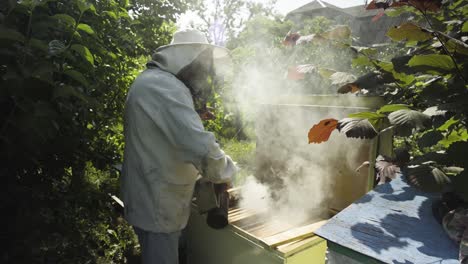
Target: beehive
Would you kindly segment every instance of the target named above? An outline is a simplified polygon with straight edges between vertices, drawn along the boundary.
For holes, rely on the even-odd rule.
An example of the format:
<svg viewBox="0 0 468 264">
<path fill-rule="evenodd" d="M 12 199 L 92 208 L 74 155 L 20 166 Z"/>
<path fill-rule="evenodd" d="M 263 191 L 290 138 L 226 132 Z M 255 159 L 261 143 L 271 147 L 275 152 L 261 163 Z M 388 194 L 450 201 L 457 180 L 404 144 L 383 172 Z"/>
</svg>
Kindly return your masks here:
<svg viewBox="0 0 468 264">
<path fill-rule="evenodd" d="M 207 226 L 205 216 L 199 214 L 195 204 L 187 229 L 188 255 L 189 263 L 217 264 L 222 263 L 242 264 L 291 263 L 295 264 L 308 263 L 325 263 L 326 242 L 313 233 L 335 212 L 344 208 L 363 195 L 373 186 L 374 170 L 364 171 L 362 177 L 349 177 L 356 174 L 355 169 L 364 161 L 373 161 L 378 153 L 391 154 L 391 134 L 373 140 L 363 141 L 356 145 L 357 152 L 356 159 L 343 165 L 343 157 L 347 154 L 338 152 L 329 161 L 336 165 L 336 182 L 333 186 L 332 198 L 321 203 L 323 213 L 319 217 L 313 216 L 308 220 L 299 225 L 293 225 L 284 220 L 280 221 L 272 217 L 267 217 L 261 212 L 235 207 L 229 209 L 229 226 L 221 230 L 214 230 Z M 281 160 L 292 153 L 303 154 L 315 149 L 307 143 L 307 133 L 311 126 L 321 119 L 332 117 L 337 118 L 344 118 L 350 113 L 376 110 L 383 102 L 382 98 L 375 97 L 335 96 L 308 96 L 303 95 L 277 98 L 259 106 L 257 124 L 257 173 L 259 179 L 265 181 L 271 164 L 281 165 Z M 288 138 L 288 145 L 281 144 L 283 138 Z M 272 123 L 277 128 L 272 130 Z M 316 174 L 309 177 L 318 177 Z"/>
</svg>

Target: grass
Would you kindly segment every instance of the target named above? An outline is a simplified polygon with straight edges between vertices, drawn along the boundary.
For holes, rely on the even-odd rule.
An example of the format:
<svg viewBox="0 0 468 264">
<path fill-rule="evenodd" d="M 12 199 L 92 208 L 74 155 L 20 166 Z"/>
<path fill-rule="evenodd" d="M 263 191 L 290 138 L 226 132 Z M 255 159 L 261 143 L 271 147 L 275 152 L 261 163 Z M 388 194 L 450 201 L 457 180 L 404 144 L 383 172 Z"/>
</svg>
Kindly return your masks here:
<svg viewBox="0 0 468 264">
<path fill-rule="evenodd" d="M 240 169 L 235 178 L 234 183 L 235 186 L 242 184 L 247 176 L 254 174 L 255 168 L 255 155 L 256 145 L 254 141 L 240 141 L 233 139 L 227 140 L 221 140 L 221 145 L 226 154 L 230 156 L 237 164 Z"/>
</svg>

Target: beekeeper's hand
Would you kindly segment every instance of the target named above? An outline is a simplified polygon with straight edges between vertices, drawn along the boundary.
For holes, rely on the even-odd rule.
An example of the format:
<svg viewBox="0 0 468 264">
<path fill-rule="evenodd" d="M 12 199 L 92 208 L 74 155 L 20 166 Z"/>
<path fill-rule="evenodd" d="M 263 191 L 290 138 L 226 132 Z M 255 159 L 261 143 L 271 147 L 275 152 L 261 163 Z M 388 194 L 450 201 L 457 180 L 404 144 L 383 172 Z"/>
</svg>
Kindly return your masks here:
<svg viewBox="0 0 468 264">
<path fill-rule="evenodd" d="M 234 177 L 238 170 L 238 169 L 232 159 L 222 151 L 217 143 L 216 143 L 211 146 L 207 156 L 204 160 L 202 166 L 202 170 L 201 174 L 204 179 L 214 183 L 228 183 L 232 182 Z"/>
</svg>

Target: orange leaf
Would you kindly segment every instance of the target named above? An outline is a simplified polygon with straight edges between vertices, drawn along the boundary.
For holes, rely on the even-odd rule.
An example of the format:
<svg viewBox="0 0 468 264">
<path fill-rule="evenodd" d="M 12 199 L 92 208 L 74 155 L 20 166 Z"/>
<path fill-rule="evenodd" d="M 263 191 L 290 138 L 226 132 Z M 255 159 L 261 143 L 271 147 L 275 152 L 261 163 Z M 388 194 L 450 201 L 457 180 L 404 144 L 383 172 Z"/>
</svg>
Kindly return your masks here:
<svg viewBox="0 0 468 264">
<path fill-rule="evenodd" d="M 332 119 L 326 119 L 322 120 L 317 124 L 314 125 L 310 130 L 308 134 L 309 144 L 312 143 L 319 143 L 324 142 L 328 140 L 331 134 L 336 128 L 338 124 L 338 120 L 334 119 L 330 118 Z"/>
<path fill-rule="evenodd" d="M 287 79 L 292 80 L 301 80 L 305 78 L 305 72 L 300 72 L 298 66 L 291 66 L 293 67 L 289 67 L 288 72 Z"/>
<path fill-rule="evenodd" d="M 337 92 L 340 94 L 353 93 L 357 93 L 357 92 L 361 91 L 361 89 L 357 84 L 353 83 L 349 83 L 339 88 Z"/>
<path fill-rule="evenodd" d="M 206 111 L 200 114 L 199 115 L 201 119 L 206 121 L 207 120 L 212 120 L 216 119 L 215 113 L 214 115 L 213 113 L 209 111 Z"/>
</svg>

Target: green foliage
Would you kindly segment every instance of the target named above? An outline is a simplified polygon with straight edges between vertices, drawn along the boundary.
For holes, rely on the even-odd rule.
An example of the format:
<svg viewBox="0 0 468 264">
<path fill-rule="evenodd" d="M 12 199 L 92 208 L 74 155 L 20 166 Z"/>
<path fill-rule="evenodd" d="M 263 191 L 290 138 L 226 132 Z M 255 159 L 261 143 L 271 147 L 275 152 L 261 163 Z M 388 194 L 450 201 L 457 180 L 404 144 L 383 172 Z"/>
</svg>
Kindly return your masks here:
<svg viewBox="0 0 468 264">
<path fill-rule="evenodd" d="M 221 143 L 223 149 L 233 160 L 237 162 L 237 165 L 240 169 L 236 177 L 234 184 L 237 186 L 241 185 L 247 176 L 254 175 L 255 171 L 255 161 L 256 163 L 255 155 L 256 147 L 255 142 L 251 141 L 241 141 L 234 139 L 228 140 L 222 140 Z"/>
<path fill-rule="evenodd" d="M 409 41 L 425 41 L 431 38 L 432 36 L 431 32 L 426 31 L 422 31 L 419 26 L 416 25 L 411 23 L 405 23 L 397 27 L 388 29 L 387 35 L 393 40 L 396 41 L 400 41 L 404 40 Z"/>
<path fill-rule="evenodd" d="M 392 130 L 396 136 L 395 143 L 413 155 L 410 165 L 404 169 L 411 183 L 426 191 L 453 191 L 466 200 L 468 188 L 460 188 L 457 184 L 466 182 L 468 138 L 467 126 L 468 118 L 468 59 L 468 40 L 465 33 L 466 17 L 468 10 L 468 2 L 461 0 L 434 5 L 424 6 L 425 1 L 405 2 L 406 7 L 395 7 L 397 11 L 390 11 L 393 16 L 409 12 L 413 18 L 412 23 L 407 22 L 397 27 L 390 28 L 386 34 L 395 42 L 385 50 L 376 53 L 373 48 L 349 46 L 360 55 L 352 61 L 351 65 L 370 72 L 342 86 L 337 92 L 353 92 L 365 89 L 372 93 L 385 96 L 387 104 L 374 113 L 368 112 L 352 114 L 338 122 L 337 129 L 350 137 L 368 138 Z M 392 2 L 382 2 L 381 5 L 388 5 Z M 401 163 L 396 156 L 395 162 Z"/>
<path fill-rule="evenodd" d="M 466 199 L 468 190 L 456 185 L 467 180 L 467 169 L 466 154 L 468 135 L 467 131 L 468 113 L 468 82 L 466 40 L 464 28 L 466 24 L 466 12 L 468 5 L 466 1 L 459 0 L 444 3 L 440 12 L 431 13 L 406 7 L 401 12 L 413 12 L 419 23 L 405 23 L 389 30 L 387 34 L 392 40 L 400 42 L 400 52 L 387 61 L 374 58 L 367 53 L 354 64 L 373 65 L 373 70 L 390 77 L 386 82 L 384 94 L 388 104 L 376 112 L 385 116 L 397 136 L 401 137 L 396 139 L 409 149 L 413 156 L 409 166 L 405 171 L 411 183 L 426 191 L 454 191 Z M 366 118 L 372 120 L 373 116 L 367 114 Z M 425 23 L 429 28 L 421 27 Z"/>
<path fill-rule="evenodd" d="M 36 1 L 1 1 L 0 6 L 0 156 L 2 162 L 0 173 L 3 183 L 0 206 L 7 214 L 4 219 L 9 232 L 1 238 L 5 245 L 0 256 L 2 263 L 124 263 L 133 250 L 135 244 L 132 231 L 120 218 L 111 205 L 108 193 L 118 194 L 117 175 L 111 177 L 107 172 L 113 164 L 120 163 L 123 148 L 122 115 L 127 89 L 153 49 L 168 42 L 174 29 L 173 21 L 178 13 L 183 12 L 186 6 L 186 1 L 172 1 L 170 5 L 163 1 L 134 0 L 130 1 L 58 0 Z"/>
<path fill-rule="evenodd" d="M 416 55 L 411 58 L 408 62 L 408 66 L 413 67 L 423 66 L 442 70 L 449 71 L 453 70 L 455 68 L 455 64 L 452 59 L 447 55 L 435 54 L 431 54 L 429 55 Z"/>
<path fill-rule="evenodd" d="M 405 109 L 409 109 L 409 106 L 408 106 L 404 104 L 389 104 L 381 107 L 377 112 L 378 113 L 385 113 L 392 112 Z"/>
</svg>

